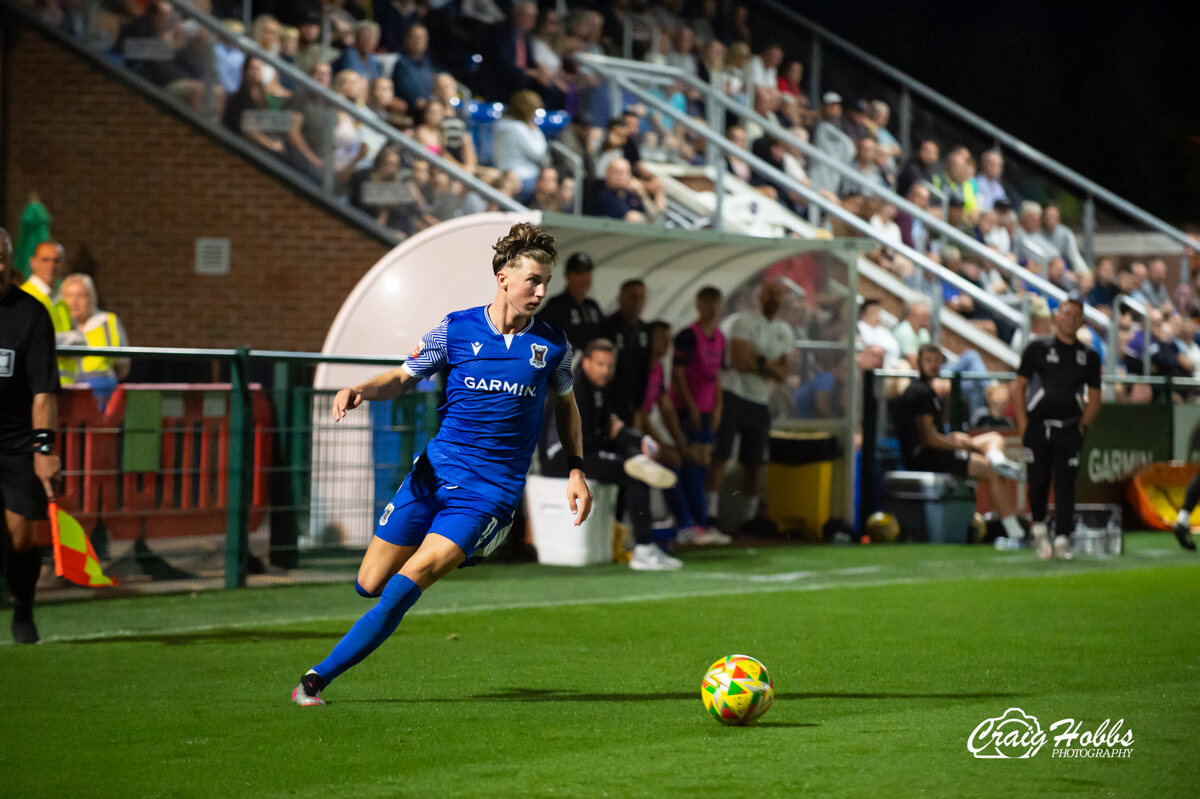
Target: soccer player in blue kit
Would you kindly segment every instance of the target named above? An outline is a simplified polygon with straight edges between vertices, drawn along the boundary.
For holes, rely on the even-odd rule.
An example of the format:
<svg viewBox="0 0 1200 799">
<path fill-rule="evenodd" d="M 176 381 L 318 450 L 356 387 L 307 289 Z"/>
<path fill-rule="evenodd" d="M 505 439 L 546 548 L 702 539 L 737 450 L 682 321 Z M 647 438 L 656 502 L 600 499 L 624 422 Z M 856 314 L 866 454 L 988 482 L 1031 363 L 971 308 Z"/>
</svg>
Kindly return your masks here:
<svg viewBox="0 0 1200 799">
<path fill-rule="evenodd" d="M 582 467 L 582 432 L 573 392 L 570 346 L 564 333 L 533 317 L 546 294 L 556 253 L 554 239 L 535 226 L 519 222 L 494 245 L 493 270 L 498 290 L 492 304 L 451 313 L 422 339 L 404 365 L 335 395 L 332 411 L 335 422 L 364 401 L 390 401 L 425 377 L 446 370 L 446 401 L 440 410 L 442 424 L 381 516 L 357 575 L 356 589 L 363 597 L 379 597 L 378 603 L 354 624 L 326 658 L 305 673 L 292 693 L 292 701 L 303 706 L 324 705 L 321 692 L 333 680 L 370 654 L 393 633 L 407 611 L 433 583 L 458 567 L 475 562 L 491 553 L 506 538 L 542 426 L 548 391 L 553 391 L 557 429 L 569 455 L 568 502 L 577 526 L 587 518 L 593 501 Z"/>
</svg>

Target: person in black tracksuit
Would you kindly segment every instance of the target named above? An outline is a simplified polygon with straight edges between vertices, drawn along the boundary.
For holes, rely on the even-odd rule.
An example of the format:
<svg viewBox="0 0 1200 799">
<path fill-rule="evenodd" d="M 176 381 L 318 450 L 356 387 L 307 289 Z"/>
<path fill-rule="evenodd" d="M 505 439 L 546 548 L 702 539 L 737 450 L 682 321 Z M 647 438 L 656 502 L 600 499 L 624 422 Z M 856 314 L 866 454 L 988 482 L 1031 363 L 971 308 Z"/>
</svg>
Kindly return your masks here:
<svg viewBox="0 0 1200 799">
<path fill-rule="evenodd" d="M 1071 556 L 1071 538 L 1074 528 L 1074 493 L 1084 435 L 1099 413 L 1101 402 L 1101 368 L 1098 354 L 1078 341 L 1077 332 L 1083 323 L 1083 305 L 1078 299 L 1069 299 L 1060 304 L 1054 322 L 1054 334 L 1031 340 L 1022 354 L 1013 396 L 1014 416 L 1026 450 L 1029 499 L 1033 523 L 1032 530 L 1040 558 L 1059 557 L 1068 560 Z M 1052 479 L 1055 492 L 1055 538 L 1051 548 L 1048 530 L 1048 498 Z"/>
<path fill-rule="evenodd" d="M 1196 545 L 1192 539 L 1190 519 L 1192 512 L 1200 500 L 1200 470 L 1193 477 L 1187 487 L 1183 504 L 1178 512 L 1177 518 L 1173 530 L 1178 541 L 1185 550 L 1196 551 Z"/>
<path fill-rule="evenodd" d="M 46 520 L 48 502 L 54 502 L 54 484 L 60 476 L 61 462 L 54 449 L 57 420 L 56 396 L 60 386 L 53 323 L 43 304 L 14 283 L 11 239 L 0 227 L 0 528 L 8 532 L 0 537 L 0 545 L 5 551 L 5 573 L 14 604 L 11 635 L 17 643 L 39 643 L 39 638 L 32 614 L 34 596 L 41 567 L 41 552 L 34 545 L 33 520 Z"/>
</svg>

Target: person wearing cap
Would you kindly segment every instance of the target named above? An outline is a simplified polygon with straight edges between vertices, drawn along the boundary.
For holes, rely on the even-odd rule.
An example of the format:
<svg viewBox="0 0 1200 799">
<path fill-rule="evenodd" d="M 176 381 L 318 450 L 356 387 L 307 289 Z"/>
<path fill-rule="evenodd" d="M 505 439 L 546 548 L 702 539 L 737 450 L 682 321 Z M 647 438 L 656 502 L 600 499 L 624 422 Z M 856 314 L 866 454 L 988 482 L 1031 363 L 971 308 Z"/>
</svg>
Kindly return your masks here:
<svg viewBox="0 0 1200 799">
<path fill-rule="evenodd" d="M 1082 301 L 1073 295 L 1060 305 L 1053 321 L 1053 334 L 1032 339 L 1024 349 L 1013 388 L 1013 405 L 1017 428 L 1025 447 L 1032 529 L 1039 559 L 1071 559 L 1071 539 L 1074 529 L 1075 486 L 1084 436 L 1100 411 L 1101 364 L 1098 354 L 1078 341 L 1078 332 L 1084 321 Z M 1049 535 L 1048 498 L 1052 480 L 1055 494 L 1055 521 L 1053 545 Z"/>
<path fill-rule="evenodd" d="M 866 101 L 859 99 L 851 103 L 842 121 L 842 130 L 856 142 L 872 135 L 870 129 L 866 123 L 866 116 L 868 109 Z"/>
<path fill-rule="evenodd" d="M 599 305 L 587 296 L 592 286 L 593 261 L 587 253 L 579 252 L 570 256 L 565 267 L 565 290 L 547 301 L 537 316 L 542 321 L 565 332 L 572 347 L 580 351 L 593 339 L 599 335 L 602 315 Z"/>
</svg>

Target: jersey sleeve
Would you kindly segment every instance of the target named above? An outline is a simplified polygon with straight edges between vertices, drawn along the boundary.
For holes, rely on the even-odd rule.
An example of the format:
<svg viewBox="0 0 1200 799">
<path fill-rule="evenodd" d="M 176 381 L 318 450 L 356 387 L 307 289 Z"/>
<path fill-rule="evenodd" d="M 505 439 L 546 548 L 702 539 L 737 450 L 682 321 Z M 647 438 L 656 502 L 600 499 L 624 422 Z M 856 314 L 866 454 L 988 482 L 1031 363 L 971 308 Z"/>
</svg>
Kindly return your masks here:
<svg viewBox="0 0 1200 799">
<path fill-rule="evenodd" d="M 56 356 L 55 333 L 50 315 L 38 306 L 30 333 L 28 350 L 25 356 L 25 370 L 32 395 L 57 393 L 60 388 L 59 375 Z"/>
<path fill-rule="evenodd" d="M 694 332 L 690 327 L 677 334 L 674 340 L 673 345 L 674 352 L 672 361 L 674 366 L 683 367 L 687 366 L 691 361 L 696 349 L 696 337 Z"/>
<path fill-rule="evenodd" d="M 445 317 L 440 324 L 424 335 L 402 367 L 408 374 L 418 378 L 425 378 L 435 374 L 443 369 L 448 364 L 447 341 L 447 334 L 449 317 Z"/>
<path fill-rule="evenodd" d="M 1085 380 L 1087 386 L 1091 389 L 1099 389 L 1101 386 L 1101 364 L 1099 355 L 1093 350 L 1089 350 L 1088 354 Z"/>
<path fill-rule="evenodd" d="M 1039 342 L 1033 341 L 1028 344 L 1022 354 L 1019 366 L 1017 372 L 1018 376 L 1027 379 L 1031 379 L 1034 375 L 1036 364 L 1036 352 L 1040 346 Z"/>
<path fill-rule="evenodd" d="M 565 351 L 557 366 L 551 374 L 548 382 L 550 389 L 560 396 L 564 396 L 573 392 L 572 351 L 571 345 L 564 337 Z"/>
</svg>

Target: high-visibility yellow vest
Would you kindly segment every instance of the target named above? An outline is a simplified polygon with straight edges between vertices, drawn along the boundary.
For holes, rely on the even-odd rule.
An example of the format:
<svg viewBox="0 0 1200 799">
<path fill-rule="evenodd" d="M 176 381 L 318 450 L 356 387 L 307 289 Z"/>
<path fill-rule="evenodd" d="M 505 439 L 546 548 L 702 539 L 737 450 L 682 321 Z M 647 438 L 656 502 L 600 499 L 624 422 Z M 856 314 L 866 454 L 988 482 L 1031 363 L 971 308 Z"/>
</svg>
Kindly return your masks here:
<svg viewBox="0 0 1200 799">
<path fill-rule="evenodd" d="M 39 301 L 46 309 L 51 318 L 54 329 L 56 334 L 69 332 L 74 327 L 69 310 L 64 301 L 56 298 L 52 299 L 41 287 L 41 281 L 37 281 L 32 277 L 20 287 L 26 292 Z M 58 361 L 61 384 L 67 385 L 73 382 L 71 376 L 74 370 L 72 359 L 60 357 Z"/>
<path fill-rule="evenodd" d="M 97 311 L 80 328 L 88 347 L 117 347 L 126 345 L 121 334 L 121 328 L 117 316 L 111 312 Z M 108 356 L 89 355 L 70 359 L 70 382 L 87 383 L 90 378 L 103 377 L 117 377 L 113 367 L 115 359 Z"/>
</svg>

